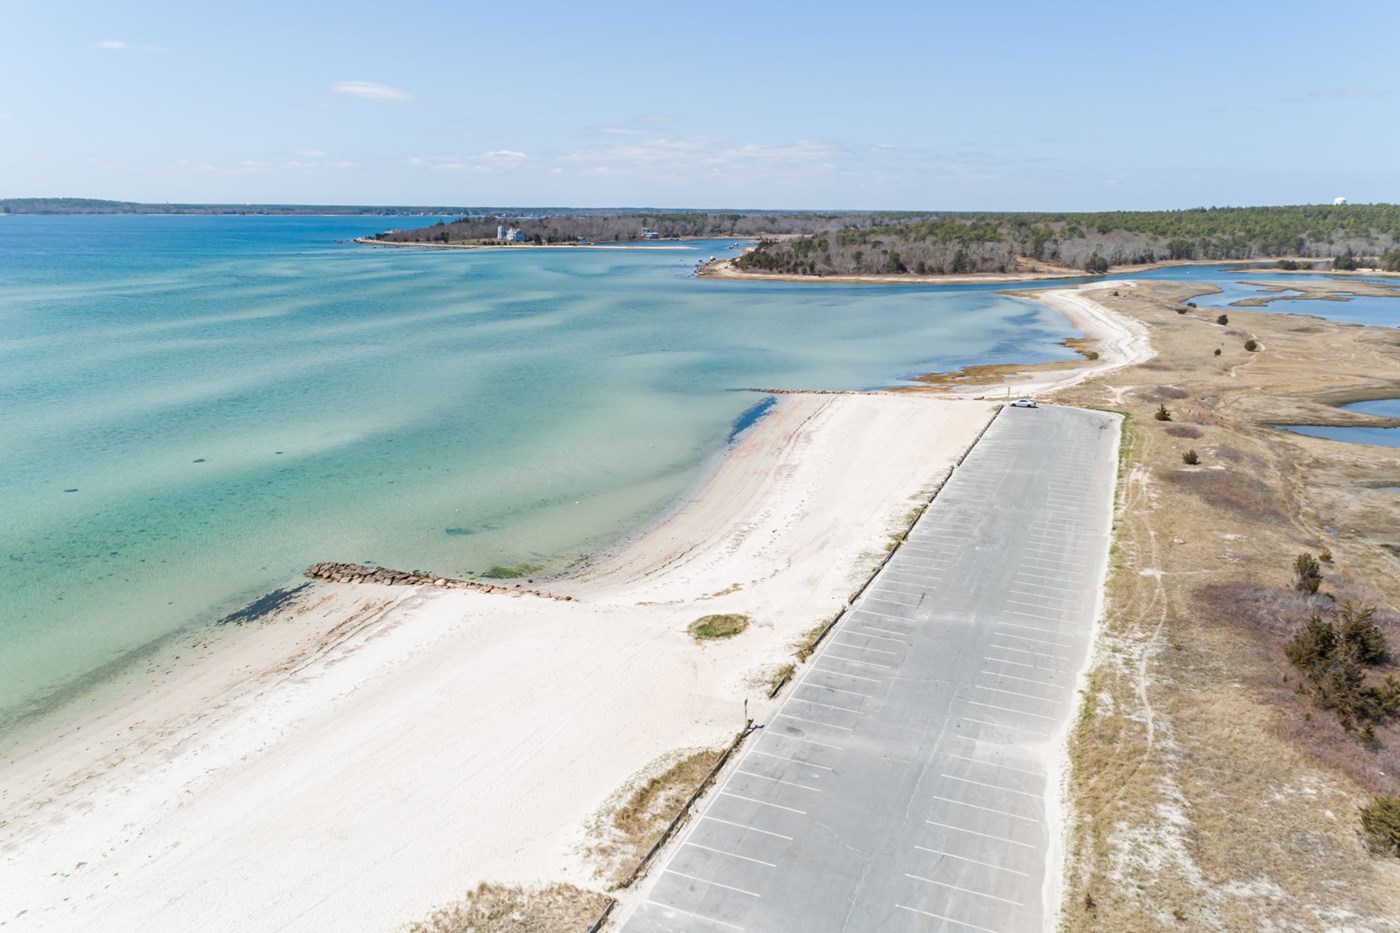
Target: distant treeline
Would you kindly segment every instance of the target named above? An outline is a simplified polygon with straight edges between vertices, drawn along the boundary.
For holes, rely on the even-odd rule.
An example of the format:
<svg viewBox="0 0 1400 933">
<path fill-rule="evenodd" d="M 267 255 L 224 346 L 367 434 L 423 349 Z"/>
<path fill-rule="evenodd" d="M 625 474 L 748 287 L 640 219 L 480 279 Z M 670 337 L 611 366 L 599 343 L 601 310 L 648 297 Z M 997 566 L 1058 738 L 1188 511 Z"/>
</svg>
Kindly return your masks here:
<svg viewBox="0 0 1400 933">
<path fill-rule="evenodd" d="M 889 223 L 902 218 L 897 214 L 791 213 L 771 212 L 561 212 L 553 214 L 540 213 L 534 216 L 500 213 L 473 214 L 425 228 L 386 231 L 373 237 L 381 241 L 407 243 L 475 243 L 495 241 L 499 227 L 520 229 L 528 243 L 543 244 L 577 242 L 614 243 L 644 240 L 648 231 L 663 239 L 686 237 L 752 237 L 784 234 L 829 233 L 874 223 Z"/>
<path fill-rule="evenodd" d="M 261 204 L 159 204 L 80 198 L 0 198 L 0 213 L 19 214 L 170 214 L 235 215 L 450 215 L 463 213 L 466 209 L 459 206 L 392 206 Z"/>
<path fill-rule="evenodd" d="M 1155 212 L 1114 212 L 1085 214 L 1005 213 L 949 214 L 910 221 L 814 232 L 795 239 L 767 240 L 735 262 L 746 271 L 802 275 L 886 274 L 946 274 L 1019 271 L 1027 260 L 1096 272 L 1106 272 L 1108 267 L 1174 260 L 1253 260 L 1283 257 L 1342 258 L 1341 268 L 1357 257 L 1393 256 L 1400 243 L 1400 204 L 1197 209 Z"/>
</svg>

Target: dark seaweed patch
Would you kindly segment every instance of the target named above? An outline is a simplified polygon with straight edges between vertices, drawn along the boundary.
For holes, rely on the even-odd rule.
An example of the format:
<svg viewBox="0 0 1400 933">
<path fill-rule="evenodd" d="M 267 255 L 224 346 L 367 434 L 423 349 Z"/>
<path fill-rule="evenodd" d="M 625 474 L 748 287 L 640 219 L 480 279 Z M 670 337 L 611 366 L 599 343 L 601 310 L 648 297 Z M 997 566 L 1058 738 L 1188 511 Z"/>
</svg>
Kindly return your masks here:
<svg viewBox="0 0 1400 933">
<path fill-rule="evenodd" d="M 275 590 L 253 601 L 243 608 L 219 620 L 216 624 L 220 625 L 231 624 L 242 624 L 260 619 L 289 604 L 302 591 L 312 584 L 306 583 L 298 586 Z"/>
</svg>

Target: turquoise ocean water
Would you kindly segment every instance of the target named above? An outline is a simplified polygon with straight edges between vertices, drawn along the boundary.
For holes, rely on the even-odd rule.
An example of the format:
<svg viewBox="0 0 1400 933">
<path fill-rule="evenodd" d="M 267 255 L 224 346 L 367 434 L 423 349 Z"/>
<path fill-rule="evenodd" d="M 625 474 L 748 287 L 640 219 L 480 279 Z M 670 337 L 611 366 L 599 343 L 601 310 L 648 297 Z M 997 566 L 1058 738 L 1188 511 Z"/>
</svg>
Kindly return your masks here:
<svg viewBox="0 0 1400 933">
<path fill-rule="evenodd" d="M 1050 309 L 996 294 L 996 288 L 711 282 L 689 275 L 698 260 L 732 251 L 733 241 L 690 243 L 683 250 L 462 252 L 362 247 L 347 241 L 405 221 L 385 218 L 11 216 L 0 221 L 0 730 L 56 705 L 172 634 L 205 626 L 325 560 L 360 561 L 460 576 L 527 561 L 557 569 L 633 530 L 674 500 L 725 445 L 736 422 L 760 400 L 744 387 L 865 388 L 974 363 L 1046 360 L 1070 356 L 1057 342 L 1076 333 Z"/>
</svg>

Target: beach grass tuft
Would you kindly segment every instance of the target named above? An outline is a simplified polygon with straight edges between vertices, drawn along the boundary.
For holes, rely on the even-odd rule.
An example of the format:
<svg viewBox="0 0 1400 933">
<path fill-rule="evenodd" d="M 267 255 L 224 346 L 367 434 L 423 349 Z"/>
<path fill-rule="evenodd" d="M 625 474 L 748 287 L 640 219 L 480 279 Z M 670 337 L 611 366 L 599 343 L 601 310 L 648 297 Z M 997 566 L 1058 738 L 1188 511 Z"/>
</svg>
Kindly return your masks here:
<svg viewBox="0 0 1400 933">
<path fill-rule="evenodd" d="M 695 621 L 688 627 L 688 631 L 695 640 L 700 641 L 727 639 L 742 633 L 752 621 L 746 614 L 714 614 L 705 616 Z"/>
<path fill-rule="evenodd" d="M 599 877 L 612 886 L 623 884 L 633 873 L 643 857 L 656 843 L 724 753 L 723 749 L 682 750 L 668 756 L 649 769 L 649 774 L 634 782 L 599 813 L 590 827 L 591 835 L 600 840 L 591 848 L 591 854 L 599 863 Z"/>
<path fill-rule="evenodd" d="M 435 910 L 424 920 L 411 923 L 406 928 L 409 933 L 550 933 L 561 930 L 586 930 L 593 924 L 612 899 L 608 895 L 567 884 L 553 884 L 545 886 L 525 886 L 482 883 L 462 900 Z"/>
</svg>

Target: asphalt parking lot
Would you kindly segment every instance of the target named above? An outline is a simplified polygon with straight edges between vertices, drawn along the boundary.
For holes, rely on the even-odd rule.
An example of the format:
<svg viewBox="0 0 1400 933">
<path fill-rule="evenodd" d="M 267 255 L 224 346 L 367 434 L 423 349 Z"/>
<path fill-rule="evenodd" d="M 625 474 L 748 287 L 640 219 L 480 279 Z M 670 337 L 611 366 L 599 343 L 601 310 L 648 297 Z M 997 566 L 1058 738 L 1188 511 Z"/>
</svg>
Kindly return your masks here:
<svg viewBox="0 0 1400 933">
<path fill-rule="evenodd" d="M 1075 678 L 1085 659 L 1107 558 L 1116 465 L 1117 418 L 1092 411 L 1047 407 L 1003 410 L 902 546 L 805 667 L 784 700 L 702 802 L 681 836 L 640 886 L 640 902 L 623 926 L 628 933 L 755 931 L 967 931 L 989 933 L 1042 930 L 1048 918 L 1044 895 L 1052 827 L 1046 822 L 1052 767 L 1072 710 Z"/>
</svg>

